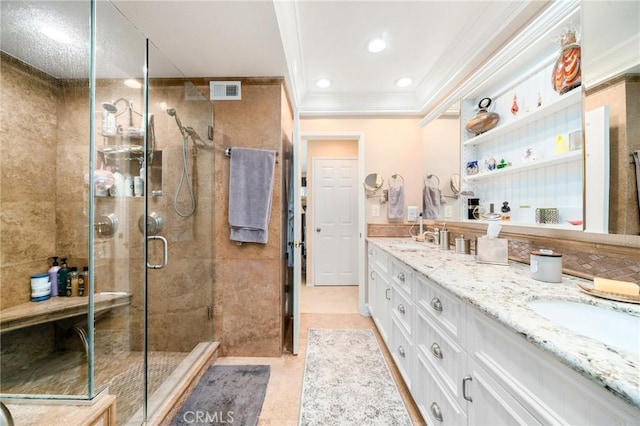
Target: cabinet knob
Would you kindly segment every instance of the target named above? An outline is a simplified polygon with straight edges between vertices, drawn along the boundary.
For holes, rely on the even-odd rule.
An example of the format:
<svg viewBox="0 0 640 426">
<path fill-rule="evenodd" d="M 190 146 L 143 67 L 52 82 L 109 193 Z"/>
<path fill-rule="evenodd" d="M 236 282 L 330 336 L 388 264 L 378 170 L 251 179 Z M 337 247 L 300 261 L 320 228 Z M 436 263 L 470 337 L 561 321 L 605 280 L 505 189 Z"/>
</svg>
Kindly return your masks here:
<svg viewBox="0 0 640 426">
<path fill-rule="evenodd" d="M 443 358 L 443 354 L 441 349 L 439 345 L 438 344 L 434 342 L 430 347 L 432 355 L 437 358 L 441 359 Z"/>
<path fill-rule="evenodd" d="M 442 304 L 440 300 L 436 297 L 435 297 L 431 300 L 430 304 L 433 309 L 440 312 L 443 310 Z"/>
<path fill-rule="evenodd" d="M 404 358 L 405 356 L 405 351 L 403 347 L 401 346 L 399 346 L 398 349 L 398 354 L 402 357 Z"/>
<path fill-rule="evenodd" d="M 399 312 L 402 312 L 400 313 L 405 314 L 405 308 L 403 304 L 399 304 L 397 308 Z"/>
<path fill-rule="evenodd" d="M 430 407 L 431 412 L 433 416 L 437 421 L 442 422 L 443 420 L 442 413 L 437 403 L 435 402 L 433 402 Z"/>
<path fill-rule="evenodd" d="M 399 273 L 398 275 L 398 279 L 402 282 L 406 281 L 405 280 L 405 276 L 404 273 Z"/>
</svg>

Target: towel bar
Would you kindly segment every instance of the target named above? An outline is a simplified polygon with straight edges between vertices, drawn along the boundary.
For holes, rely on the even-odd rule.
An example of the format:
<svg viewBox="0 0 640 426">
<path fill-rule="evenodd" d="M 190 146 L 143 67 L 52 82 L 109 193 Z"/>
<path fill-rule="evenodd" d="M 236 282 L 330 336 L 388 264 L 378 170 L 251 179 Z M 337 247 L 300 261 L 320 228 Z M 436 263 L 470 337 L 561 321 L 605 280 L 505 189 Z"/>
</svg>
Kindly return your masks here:
<svg viewBox="0 0 640 426">
<path fill-rule="evenodd" d="M 226 148 L 224 152 L 225 152 L 225 156 L 230 157 L 231 157 L 231 152 L 232 148 Z M 279 152 L 276 152 L 276 157 L 278 157 L 279 156 Z M 276 159 L 276 164 L 278 164 L 278 162 Z"/>
</svg>

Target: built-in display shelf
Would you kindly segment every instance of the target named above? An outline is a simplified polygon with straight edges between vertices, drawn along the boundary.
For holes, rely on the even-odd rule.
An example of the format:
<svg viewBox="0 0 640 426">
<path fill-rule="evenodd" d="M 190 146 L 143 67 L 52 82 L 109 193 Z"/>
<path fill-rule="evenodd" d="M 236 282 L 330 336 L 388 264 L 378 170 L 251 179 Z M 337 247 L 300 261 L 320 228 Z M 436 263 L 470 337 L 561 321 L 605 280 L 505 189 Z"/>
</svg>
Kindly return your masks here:
<svg viewBox="0 0 640 426">
<path fill-rule="evenodd" d="M 582 99 L 582 92 L 579 87 L 565 94 L 556 101 L 547 105 L 542 106 L 534 111 L 527 113 L 517 120 L 498 126 L 488 131 L 463 142 L 463 146 L 473 146 L 493 141 L 498 137 L 507 133 L 513 131 L 557 113 L 569 107 L 579 104 Z"/>
<path fill-rule="evenodd" d="M 569 223 L 548 224 L 542 223 L 522 223 L 515 220 L 505 221 L 492 221 L 481 219 L 476 219 L 472 220 L 468 219 L 464 219 L 462 222 L 483 224 L 496 223 L 507 227 L 511 226 L 526 227 L 542 229 L 550 229 L 573 230 L 577 230 L 582 231 L 583 227 L 582 223 L 577 225 L 573 225 Z"/>
<path fill-rule="evenodd" d="M 551 158 L 532 161 L 515 165 L 509 166 L 491 171 L 465 176 L 464 179 L 468 181 L 486 179 L 498 177 L 527 170 L 527 171 L 550 166 L 582 160 L 582 150 L 575 150 L 567 153 L 558 155 Z"/>
</svg>

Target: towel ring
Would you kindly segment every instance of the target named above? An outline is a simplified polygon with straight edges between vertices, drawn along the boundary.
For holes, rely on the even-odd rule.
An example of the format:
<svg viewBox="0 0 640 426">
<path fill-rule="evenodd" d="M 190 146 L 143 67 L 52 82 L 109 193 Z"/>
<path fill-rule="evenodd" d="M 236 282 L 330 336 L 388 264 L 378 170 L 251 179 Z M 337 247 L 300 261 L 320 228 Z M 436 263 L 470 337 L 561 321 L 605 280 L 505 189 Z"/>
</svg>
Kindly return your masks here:
<svg viewBox="0 0 640 426">
<path fill-rule="evenodd" d="M 425 185 L 427 185 L 433 188 L 438 189 L 439 189 L 440 185 L 440 182 L 439 177 L 433 174 L 429 174 L 427 175 L 426 176 Z M 435 179 L 436 181 L 437 182 L 435 188 L 432 184 L 432 179 Z"/>
<path fill-rule="evenodd" d="M 389 187 L 394 186 L 398 183 L 396 182 L 399 178 L 401 181 L 401 185 L 404 185 L 404 179 L 401 175 L 397 174 L 394 174 L 390 177 L 389 182 Z"/>
</svg>

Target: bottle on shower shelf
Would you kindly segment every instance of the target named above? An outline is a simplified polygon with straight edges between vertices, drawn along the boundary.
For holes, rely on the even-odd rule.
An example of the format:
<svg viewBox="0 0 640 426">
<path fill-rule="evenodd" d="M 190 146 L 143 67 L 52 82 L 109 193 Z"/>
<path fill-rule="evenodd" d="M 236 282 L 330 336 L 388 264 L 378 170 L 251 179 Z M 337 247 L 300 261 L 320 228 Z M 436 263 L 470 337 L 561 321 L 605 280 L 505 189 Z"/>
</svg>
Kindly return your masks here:
<svg viewBox="0 0 640 426">
<path fill-rule="evenodd" d="M 60 269 L 57 256 L 54 256 L 49 259 L 52 261 L 52 267 L 48 270 L 49 278 L 51 285 L 51 297 L 58 296 L 59 287 L 58 289 L 58 272 Z"/>
<path fill-rule="evenodd" d="M 66 289 L 67 277 L 69 270 L 67 263 L 67 258 L 62 257 L 61 260 L 61 265 L 58 271 L 57 284 L 58 282 L 58 296 L 66 296 Z"/>
</svg>

